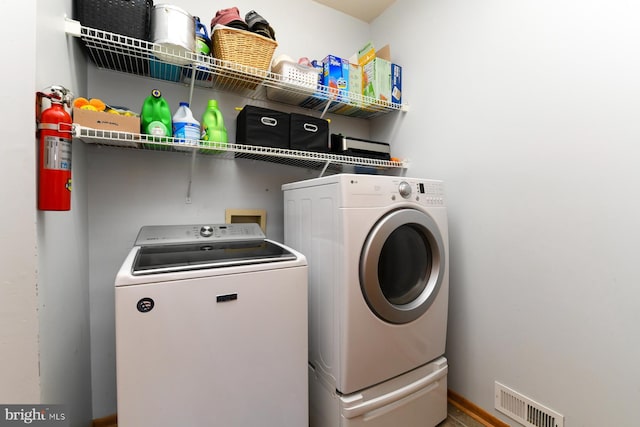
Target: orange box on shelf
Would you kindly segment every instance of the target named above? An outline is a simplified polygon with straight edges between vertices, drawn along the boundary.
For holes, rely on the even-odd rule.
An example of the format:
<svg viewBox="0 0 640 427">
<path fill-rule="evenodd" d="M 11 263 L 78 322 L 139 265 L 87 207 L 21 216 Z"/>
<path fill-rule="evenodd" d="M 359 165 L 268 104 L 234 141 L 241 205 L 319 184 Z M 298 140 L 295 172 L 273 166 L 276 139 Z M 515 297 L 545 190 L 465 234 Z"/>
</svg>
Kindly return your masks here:
<svg viewBox="0 0 640 427">
<path fill-rule="evenodd" d="M 124 115 L 95 111 L 85 110 L 77 108 L 73 108 L 73 122 L 82 126 L 94 129 L 123 132 L 140 133 L 140 121 L 139 117 L 133 116 L 124 116 Z"/>
</svg>

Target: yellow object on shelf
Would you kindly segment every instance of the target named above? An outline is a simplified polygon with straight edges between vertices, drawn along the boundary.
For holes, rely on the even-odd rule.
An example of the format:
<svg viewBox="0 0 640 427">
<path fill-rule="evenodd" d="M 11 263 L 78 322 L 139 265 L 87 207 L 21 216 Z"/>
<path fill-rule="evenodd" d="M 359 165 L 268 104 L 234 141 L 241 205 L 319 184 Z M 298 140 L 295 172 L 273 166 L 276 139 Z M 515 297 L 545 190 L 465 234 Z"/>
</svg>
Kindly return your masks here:
<svg viewBox="0 0 640 427">
<path fill-rule="evenodd" d="M 81 108 L 84 106 L 89 105 L 89 100 L 83 97 L 77 97 L 73 102 L 73 107 L 77 108 Z"/>
<path fill-rule="evenodd" d="M 89 104 L 95 107 L 96 109 L 96 111 L 105 111 L 106 107 L 107 107 L 105 103 L 101 100 L 96 98 L 93 98 L 89 100 Z"/>
</svg>

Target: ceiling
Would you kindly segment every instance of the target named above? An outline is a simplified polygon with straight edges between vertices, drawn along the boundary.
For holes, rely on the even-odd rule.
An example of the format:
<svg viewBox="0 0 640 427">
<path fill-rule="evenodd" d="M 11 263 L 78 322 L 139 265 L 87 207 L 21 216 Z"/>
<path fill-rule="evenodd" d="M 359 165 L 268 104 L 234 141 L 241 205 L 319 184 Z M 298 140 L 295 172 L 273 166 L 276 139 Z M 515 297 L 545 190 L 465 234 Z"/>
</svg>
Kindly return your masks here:
<svg viewBox="0 0 640 427">
<path fill-rule="evenodd" d="M 379 15 L 397 0 L 313 0 L 315 1 L 337 10 L 345 13 L 363 21 L 369 23 L 379 16 Z"/>
</svg>

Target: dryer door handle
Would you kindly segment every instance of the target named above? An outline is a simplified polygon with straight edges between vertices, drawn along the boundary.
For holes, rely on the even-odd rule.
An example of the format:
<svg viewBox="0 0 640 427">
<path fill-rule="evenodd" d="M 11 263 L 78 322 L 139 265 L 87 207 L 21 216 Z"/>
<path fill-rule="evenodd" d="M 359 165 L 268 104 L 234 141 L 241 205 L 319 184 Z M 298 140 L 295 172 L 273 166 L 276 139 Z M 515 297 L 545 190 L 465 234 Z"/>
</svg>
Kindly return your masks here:
<svg viewBox="0 0 640 427">
<path fill-rule="evenodd" d="M 344 408 L 342 412 L 347 419 L 355 418 L 369 412 L 398 401 L 410 395 L 428 388 L 431 384 L 434 389 L 437 385 L 436 382 L 447 375 L 448 369 L 448 364 L 425 377 L 394 391 L 367 401 L 349 408 Z"/>
</svg>

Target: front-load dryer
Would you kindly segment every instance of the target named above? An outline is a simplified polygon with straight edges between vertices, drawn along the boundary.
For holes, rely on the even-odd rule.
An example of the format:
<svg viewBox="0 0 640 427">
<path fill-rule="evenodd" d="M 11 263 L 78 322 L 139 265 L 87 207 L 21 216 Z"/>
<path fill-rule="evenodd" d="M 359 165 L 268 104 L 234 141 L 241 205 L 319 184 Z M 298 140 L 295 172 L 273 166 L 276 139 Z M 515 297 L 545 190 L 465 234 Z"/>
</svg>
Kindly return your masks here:
<svg viewBox="0 0 640 427">
<path fill-rule="evenodd" d="M 305 254 L 309 268 L 309 361 L 312 374 L 325 389 L 334 391 L 339 398 L 381 386 L 386 381 L 398 378 L 431 363 L 438 366 L 426 369 L 431 377 L 439 381 L 438 414 L 446 414 L 446 359 L 441 360 L 445 350 L 448 301 L 448 230 L 443 185 L 442 181 L 390 176 L 339 174 L 284 185 L 285 243 Z"/>
<path fill-rule="evenodd" d="M 116 277 L 115 286 L 118 425 L 122 427 L 156 426 L 161 427 L 218 425 L 228 427 L 266 426 L 275 427 L 305 427 L 308 421 L 307 306 L 307 260 L 299 252 L 266 238 L 257 224 L 220 224 L 211 225 L 146 226 L 141 229 L 137 239 Z"/>
</svg>

